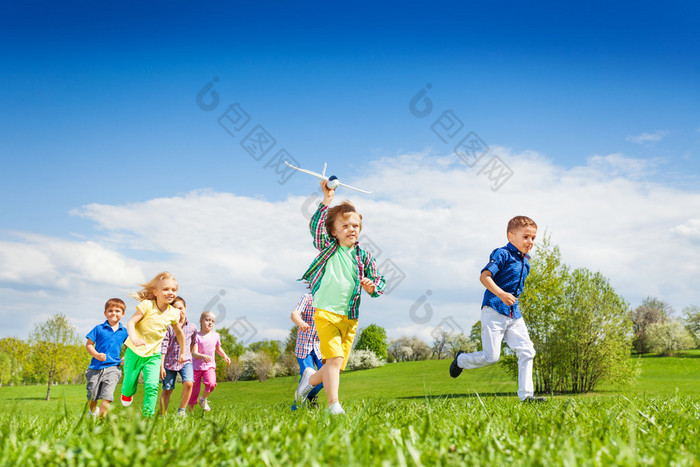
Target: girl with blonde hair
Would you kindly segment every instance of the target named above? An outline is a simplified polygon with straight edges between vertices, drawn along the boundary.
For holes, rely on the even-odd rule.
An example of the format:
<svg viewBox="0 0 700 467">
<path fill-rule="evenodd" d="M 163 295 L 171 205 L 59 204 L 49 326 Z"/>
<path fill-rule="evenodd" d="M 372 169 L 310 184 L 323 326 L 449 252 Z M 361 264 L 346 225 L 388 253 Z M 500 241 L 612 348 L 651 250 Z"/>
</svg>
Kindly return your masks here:
<svg viewBox="0 0 700 467">
<path fill-rule="evenodd" d="M 158 394 L 161 359 L 161 345 L 169 325 L 173 326 L 180 350 L 178 361 L 182 363 L 186 358 L 185 353 L 184 334 L 180 326 L 180 311 L 170 305 L 177 296 L 178 285 L 174 276 L 168 272 L 162 272 L 145 284 L 141 284 L 142 290 L 129 296 L 140 300 L 134 314 L 127 324 L 128 337 L 125 343 L 127 348 L 124 359 L 124 377 L 122 387 L 121 402 L 126 407 L 130 406 L 137 389 L 139 373 L 143 372 L 144 380 L 144 398 L 142 412 L 143 416 L 149 417 L 154 415 Z"/>
</svg>

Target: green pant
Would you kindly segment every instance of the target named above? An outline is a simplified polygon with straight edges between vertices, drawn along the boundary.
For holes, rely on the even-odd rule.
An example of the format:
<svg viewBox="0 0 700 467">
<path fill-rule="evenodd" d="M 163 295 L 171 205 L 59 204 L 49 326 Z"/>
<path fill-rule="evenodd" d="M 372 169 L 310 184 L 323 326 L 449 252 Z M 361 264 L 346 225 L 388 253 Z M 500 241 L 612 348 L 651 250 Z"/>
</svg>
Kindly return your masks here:
<svg viewBox="0 0 700 467">
<path fill-rule="evenodd" d="M 131 397 L 136 393 L 139 375 L 142 371 L 144 376 L 144 398 L 142 412 L 144 416 L 154 416 L 158 395 L 161 360 L 161 354 L 156 354 L 149 357 L 141 357 L 127 347 L 124 359 L 124 376 L 122 386 L 122 394 L 126 397 Z"/>
</svg>

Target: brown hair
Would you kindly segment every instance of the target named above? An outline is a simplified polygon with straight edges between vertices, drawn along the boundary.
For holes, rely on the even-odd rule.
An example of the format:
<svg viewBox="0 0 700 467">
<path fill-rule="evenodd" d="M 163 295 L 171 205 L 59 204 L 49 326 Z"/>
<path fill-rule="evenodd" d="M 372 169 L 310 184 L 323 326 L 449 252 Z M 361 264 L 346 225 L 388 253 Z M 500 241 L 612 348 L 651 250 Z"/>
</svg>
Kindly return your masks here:
<svg viewBox="0 0 700 467">
<path fill-rule="evenodd" d="M 185 307 L 187 306 L 186 303 L 185 299 L 180 296 L 178 296 L 173 300 L 172 304 L 174 304 L 176 302 L 181 301 L 185 306 Z"/>
<path fill-rule="evenodd" d="M 362 215 L 357 212 L 353 204 L 350 201 L 346 200 L 341 203 L 329 209 L 327 215 L 324 225 L 329 236 L 333 237 L 332 231 L 335 221 L 338 216 L 346 217 L 352 213 L 357 214 L 360 220 L 360 231 L 362 228 Z"/>
<path fill-rule="evenodd" d="M 104 310 L 105 312 L 110 308 L 114 306 L 121 308 L 123 313 L 125 312 L 126 308 L 125 302 L 122 300 L 118 298 L 110 298 L 105 304 L 105 308 Z"/>
<path fill-rule="evenodd" d="M 162 272 L 154 277 L 152 280 L 144 284 L 139 284 L 142 288 L 142 290 L 138 292 L 130 294 L 129 296 L 136 299 L 141 300 L 155 300 L 155 296 L 153 291 L 158 285 L 161 280 L 170 279 L 177 281 L 172 274 L 168 272 Z"/>
<path fill-rule="evenodd" d="M 511 219 L 508 223 L 507 228 L 507 232 L 513 233 L 517 230 L 526 227 L 532 227 L 537 228 L 537 225 L 534 220 L 526 216 L 516 216 Z"/>
</svg>

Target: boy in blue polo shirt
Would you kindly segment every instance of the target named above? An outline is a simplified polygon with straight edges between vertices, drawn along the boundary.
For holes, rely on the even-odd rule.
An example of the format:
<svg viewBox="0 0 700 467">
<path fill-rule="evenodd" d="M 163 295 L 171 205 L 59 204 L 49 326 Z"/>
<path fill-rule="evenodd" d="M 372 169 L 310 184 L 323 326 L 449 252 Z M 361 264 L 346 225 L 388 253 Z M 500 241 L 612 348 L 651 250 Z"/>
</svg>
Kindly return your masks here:
<svg viewBox="0 0 700 467">
<path fill-rule="evenodd" d="M 505 338 L 506 342 L 515 353 L 518 360 L 518 395 L 522 402 L 541 402 L 546 399 L 534 396 L 534 389 L 532 377 L 535 350 L 518 307 L 518 298 L 524 288 L 525 281 L 530 269 L 528 252 L 533 248 L 538 226 L 533 220 L 525 216 L 516 216 L 508 222 L 507 235 L 509 242 L 506 246 L 496 249 L 491 253 L 489 262 L 481 271 L 480 281 L 486 287 L 481 312 L 481 337 L 483 350 L 470 353 L 460 351 L 450 365 L 450 375 L 454 378 L 460 375 L 463 369 L 473 369 L 496 363 L 500 357 L 501 342 Z"/>
<path fill-rule="evenodd" d="M 106 318 L 105 322 L 94 327 L 87 335 L 86 350 L 93 357 L 89 367 L 86 372 L 87 386 L 87 396 L 89 401 L 89 408 L 93 417 L 106 416 L 117 384 L 121 377 L 119 366 L 121 362 L 121 348 L 128 336 L 127 329 L 120 323 L 120 319 L 124 316 L 126 305 L 120 298 L 111 298 L 106 302 L 104 314 Z"/>
</svg>

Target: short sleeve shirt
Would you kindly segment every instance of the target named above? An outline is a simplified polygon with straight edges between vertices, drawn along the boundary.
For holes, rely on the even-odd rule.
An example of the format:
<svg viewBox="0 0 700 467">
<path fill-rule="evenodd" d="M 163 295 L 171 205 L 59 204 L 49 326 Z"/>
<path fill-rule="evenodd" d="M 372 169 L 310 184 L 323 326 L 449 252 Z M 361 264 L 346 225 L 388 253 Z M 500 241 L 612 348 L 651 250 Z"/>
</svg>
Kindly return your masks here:
<svg viewBox="0 0 700 467">
<path fill-rule="evenodd" d="M 196 335 L 197 353 L 206 355 L 212 358 L 207 363 L 203 359 L 193 358 L 193 369 L 201 371 L 216 367 L 215 356 L 216 349 L 221 346 L 219 334 L 213 330 L 208 333 L 203 335 L 198 332 Z"/>
<path fill-rule="evenodd" d="M 118 323 L 118 328 L 115 332 L 107 321 L 94 327 L 85 337 L 95 343 L 95 348 L 98 353 L 104 353 L 106 356 L 106 361 L 102 361 L 92 358 L 89 368 L 96 370 L 100 370 L 108 367 L 120 365 L 121 359 L 121 348 L 128 336 L 127 329 L 120 323 Z"/>
<path fill-rule="evenodd" d="M 314 295 L 313 306 L 336 314 L 347 315 L 354 292 L 359 278 L 355 247 L 347 247 L 340 245 L 336 251 L 326 263 L 324 274 L 319 288 Z"/>
<path fill-rule="evenodd" d="M 496 249 L 491 253 L 489 263 L 483 268 L 481 272 L 488 270 L 491 272 L 493 280 L 501 289 L 513 295 L 517 298 L 522 292 L 524 288 L 525 280 L 530 270 L 529 255 L 521 253 L 516 247 L 509 242 L 506 246 Z M 492 308 L 500 314 L 516 319 L 521 317 L 517 301 L 513 306 L 509 306 L 500 300 L 497 296 L 487 289 L 484 294 L 482 306 L 487 306 Z"/>
<path fill-rule="evenodd" d="M 139 356 L 146 357 L 161 353 L 161 345 L 167 331 L 168 325 L 173 325 L 178 323 L 180 318 L 180 311 L 169 304 L 165 311 L 161 312 L 158 308 L 155 300 L 144 300 L 137 305 L 137 309 L 143 313 L 143 317 L 135 326 L 136 337 L 145 341 L 145 345 L 141 346 L 135 346 L 132 342 L 130 338 L 126 340 L 126 346 Z"/>
</svg>

